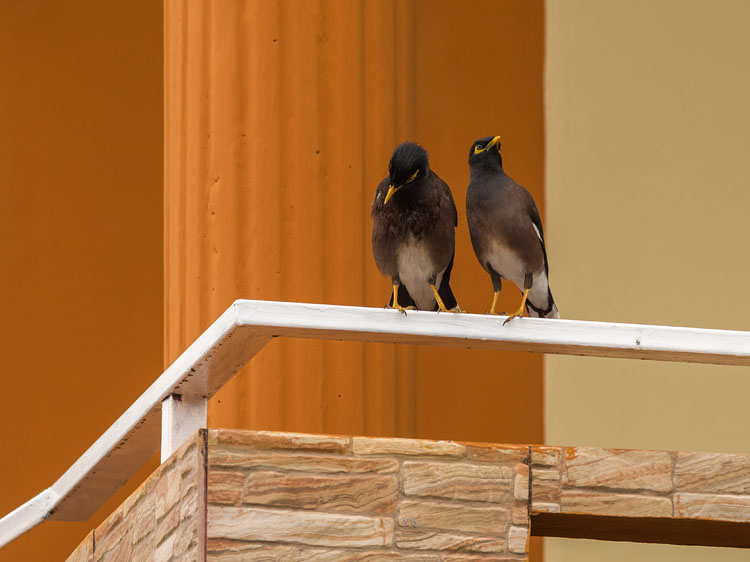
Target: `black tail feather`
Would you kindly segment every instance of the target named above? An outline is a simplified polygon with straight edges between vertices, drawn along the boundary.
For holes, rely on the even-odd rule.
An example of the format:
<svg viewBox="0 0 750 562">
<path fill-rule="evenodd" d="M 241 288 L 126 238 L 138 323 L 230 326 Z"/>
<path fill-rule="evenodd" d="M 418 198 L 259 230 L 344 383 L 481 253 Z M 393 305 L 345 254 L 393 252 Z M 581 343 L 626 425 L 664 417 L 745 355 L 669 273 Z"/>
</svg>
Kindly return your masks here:
<svg viewBox="0 0 750 562">
<path fill-rule="evenodd" d="M 455 251 L 442 277 L 440 286 L 438 288 L 438 293 L 447 309 L 450 310 L 458 306 L 457 301 L 450 286 L 450 278 L 454 261 Z M 433 310 L 437 311 L 438 307 L 437 302 Z"/>
<path fill-rule="evenodd" d="M 559 318 L 559 313 L 558 311 L 550 290 L 548 288 L 548 305 L 544 309 L 536 306 L 527 299 L 526 306 L 527 311 L 530 315 L 533 310 L 539 318 Z"/>
<path fill-rule="evenodd" d="M 443 279 L 439 288 L 438 287 L 438 292 L 445 306 L 449 310 L 454 309 L 457 305 L 457 301 L 453 293 L 448 280 Z M 436 302 L 434 310 L 438 311 L 438 306 Z"/>
</svg>

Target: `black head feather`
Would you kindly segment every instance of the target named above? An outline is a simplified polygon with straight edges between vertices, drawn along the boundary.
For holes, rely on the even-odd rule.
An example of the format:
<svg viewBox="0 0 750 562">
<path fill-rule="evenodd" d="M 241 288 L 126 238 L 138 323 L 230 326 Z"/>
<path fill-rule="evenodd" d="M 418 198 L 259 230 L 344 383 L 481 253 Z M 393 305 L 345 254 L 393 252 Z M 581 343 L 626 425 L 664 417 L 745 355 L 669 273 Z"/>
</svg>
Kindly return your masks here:
<svg viewBox="0 0 750 562">
<path fill-rule="evenodd" d="M 469 166 L 484 166 L 494 168 L 502 169 L 501 144 L 498 137 L 489 136 L 476 140 L 471 146 L 469 154 Z M 486 148 L 492 144 L 495 138 L 498 138 L 490 148 Z"/>
<path fill-rule="evenodd" d="M 390 185 L 399 186 L 406 184 L 418 171 L 418 173 L 415 179 L 424 178 L 429 169 L 428 155 L 425 149 L 421 146 L 412 142 L 404 142 L 395 148 L 389 164 Z"/>
</svg>

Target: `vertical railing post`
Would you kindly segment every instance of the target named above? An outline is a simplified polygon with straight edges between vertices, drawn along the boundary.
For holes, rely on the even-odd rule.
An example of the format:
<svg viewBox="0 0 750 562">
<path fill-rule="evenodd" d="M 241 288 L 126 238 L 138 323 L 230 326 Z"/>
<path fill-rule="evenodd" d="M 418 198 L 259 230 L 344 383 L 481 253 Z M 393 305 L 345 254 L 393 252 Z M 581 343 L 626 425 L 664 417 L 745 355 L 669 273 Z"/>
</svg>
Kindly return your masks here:
<svg viewBox="0 0 750 562">
<path fill-rule="evenodd" d="M 201 428 L 205 428 L 207 424 L 207 399 L 203 397 L 198 397 L 191 400 L 184 399 L 180 394 L 171 394 L 162 401 L 161 459 L 162 463 L 187 439 L 196 431 Z"/>
</svg>

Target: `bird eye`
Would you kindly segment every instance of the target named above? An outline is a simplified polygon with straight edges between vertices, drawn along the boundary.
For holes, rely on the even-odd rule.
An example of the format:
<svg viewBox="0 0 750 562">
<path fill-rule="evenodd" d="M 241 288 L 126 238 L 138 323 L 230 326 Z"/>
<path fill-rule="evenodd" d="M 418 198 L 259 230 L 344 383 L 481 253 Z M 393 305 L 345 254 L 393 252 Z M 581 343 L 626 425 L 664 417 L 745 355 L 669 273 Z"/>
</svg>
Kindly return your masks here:
<svg viewBox="0 0 750 562">
<path fill-rule="evenodd" d="M 475 147 L 479 150 L 481 150 L 485 147 L 481 144 L 479 144 Z"/>
</svg>

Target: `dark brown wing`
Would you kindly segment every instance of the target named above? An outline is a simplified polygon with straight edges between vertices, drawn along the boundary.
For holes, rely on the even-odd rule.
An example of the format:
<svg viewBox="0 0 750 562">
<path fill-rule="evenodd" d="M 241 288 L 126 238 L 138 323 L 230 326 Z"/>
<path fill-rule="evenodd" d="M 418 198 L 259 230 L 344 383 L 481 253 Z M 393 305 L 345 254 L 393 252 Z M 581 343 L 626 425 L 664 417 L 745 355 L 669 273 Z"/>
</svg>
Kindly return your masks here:
<svg viewBox="0 0 750 562">
<path fill-rule="evenodd" d="M 532 196 L 529 193 L 529 198 L 530 204 L 527 202 L 527 209 L 532 223 L 537 227 L 544 259 L 545 274 L 549 274 L 549 269 L 544 238 L 544 232 L 542 222 L 537 208 Z"/>
<path fill-rule="evenodd" d="M 505 205 L 501 212 L 503 219 L 498 225 L 509 245 L 513 249 L 526 265 L 529 272 L 538 270 L 542 263 L 546 263 L 543 239 L 543 233 L 540 227 L 541 223 L 533 198 L 527 190 L 506 175 L 504 200 Z M 535 226 L 539 230 L 539 234 L 535 231 Z"/>
<path fill-rule="evenodd" d="M 371 209 L 371 216 L 375 217 L 376 210 L 383 207 L 383 202 L 389 186 L 389 180 L 386 176 L 379 184 L 376 189 L 375 195 L 373 201 Z"/>
<path fill-rule="evenodd" d="M 384 201 L 389 185 L 389 178 L 386 177 L 381 181 L 376 190 L 374 199 L 372 204 L 371 215 L 373 220 L 371 240 L 373 256 L 379 271 L 384 275 L 392 276 L 397 275 L 397 268 L 395 252 L 395 242 L 384 212 Z"/>
<path fill-rule="evenodd" d="M 452 218 L 454 227 L 457 227 L 458 223 L 457 216 L 457 209 L 450 189 L 446 182 L 443 180 L 433 171 L 432 173 L 436 180 L 436 184 L 440 192 L 442 200 L 442 205 Z"/>
</svg>

